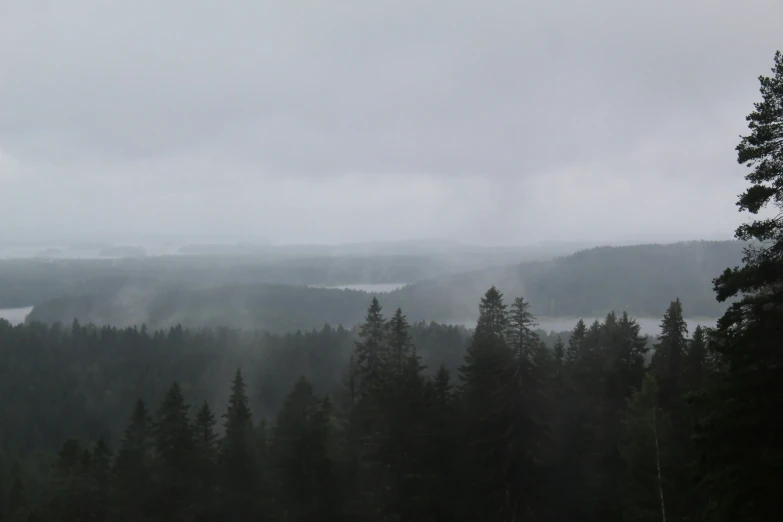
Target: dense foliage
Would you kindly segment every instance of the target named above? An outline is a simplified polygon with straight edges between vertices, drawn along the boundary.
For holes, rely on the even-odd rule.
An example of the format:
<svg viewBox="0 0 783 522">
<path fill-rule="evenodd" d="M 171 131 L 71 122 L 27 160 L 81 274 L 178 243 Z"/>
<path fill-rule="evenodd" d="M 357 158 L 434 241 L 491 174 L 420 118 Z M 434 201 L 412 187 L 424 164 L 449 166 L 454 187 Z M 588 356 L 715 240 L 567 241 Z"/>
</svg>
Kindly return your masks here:
<svg viewBox="0 0 783 522">
<path fill-rule="evenodd" d="M 175 328 L 165 332 L 85 326 L 1 325 L 3 386 L 3 433 L 6 450 L 3 490 L 6 514 L 13 519 L 72 520 L 251 520 L 566 520 L 641 520 L 660 512 L 662 495 L 671 520 L 679 520 L 705 509 L 705 497 L 696 495 L 692 480 L 698 452 L 691 440 L 694 412 L 684 398 L 698 390 L 710 375 L 712 347 L 701 327 L 688 340 L 679 300 L 667 309 L 651 365 L 646 364 L 647 341 L 629 315 L 609 313 L 602 323 L 577 323 L 566 346 L 556 334 L 553 347 L 542 341 L 528 303 L 519 297 L 509 305 L 493 286 L 480 302 L 477 326 L 465 345 L 464 329 L 409 323 L 399 308 L 388 319 L 374 298 L 357 333 L 331 328 L 289 336 Z M 427 360 L 441 358 L 457 369 L 424 367 L 422 353 Z"/>
</svg>

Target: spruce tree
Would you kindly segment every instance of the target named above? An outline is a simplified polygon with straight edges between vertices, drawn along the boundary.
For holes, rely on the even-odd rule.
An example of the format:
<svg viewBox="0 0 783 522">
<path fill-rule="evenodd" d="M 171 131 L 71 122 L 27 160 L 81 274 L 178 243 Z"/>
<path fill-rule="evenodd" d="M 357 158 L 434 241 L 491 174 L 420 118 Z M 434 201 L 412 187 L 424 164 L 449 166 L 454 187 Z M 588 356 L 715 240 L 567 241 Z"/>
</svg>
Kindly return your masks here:
<svg viewBox="0 0 783 522">
<path fill-rule="evenodd" d="M 684 387 L 686 391 L 691 392 L 701 389 L 707 369 L 707 362 L 708 350 L 705 329 L 699 324 L 694 330 L 692 338 L 688 343 L 687 350 L 683 363 L 684 368 L 683 375 L 685 382 Z"/>
<path fill-rule="evenodd" d="M 360 391 L 361 395 L 367 395 L 372 393 L 383 385 L 389 362 L 388 348 L 386 336 L 387 327 L 382 312 L 382 308 L 377 298 L 373 297 L 364 322 L 360 328 L 359 335 L 360 339 L 356 344 L 356 365 Z"/>
<path fill-rule="evenodd" d="M 111 495 L 111 452 L 108 446 L 102 438 L 95 445 L 92 452 L 88 496 L 88 503 L 90 516 L 90 520 L 97 522 L 105 522 L 110 519 L 111 514 L 110 510 L 112 506 Z"/>
<path fill-rule="evenodd" d="M 340 520 L 340 515 L 334 466 L 328 448 L 330 432 L 330 406 L 328 400 L 316 397 L 306 379 L 300 378 L 285 400 L 272 434 L 270 455 L 274 488 L 274 501 L 279 519 L 306 522 L 314 520 Z"/>
<path fill-rule="evenodd" d="M 246 391 L 246 387 L 240 370 L 237 369 L 232 385 L 228 408 L 224 416 L 224 428 L 225 432 L 221 447 L 220 460 L 222 483 L 222 516 L 232 519 L 239 519 L 261 510 L 265 495 L 256 458 L 252 416 Z"/>
<path fill-rule="evenodd" d="M 505 334 L 507 341 L 512 349 L 515 353 L 515 357 L 519 360 L 533 361 L 535 352 L 539 345 L 540 339 L 533 329 L 537 326 L 535 318 L 529 308 L 531 303 L 525 302 L 523 298 L 519 297 L 515 299 L 507 318 L 507 330 Z"/>
<path fill-rule="evenodd" d="M 389 371 L 391 379 L 399 386 L 403 381 L 406 370 L 409 363 L 408 359 L 412 352 L 412 342 L 408 323 L 400 308 L 398 308 L 387 326 L 387 338 L 389 353 Z"/>
<path fill-rule="evenodd" d="M 63 444 L 56 462 L 54 472 L 54 499 L 52 509 L 58 520 L 65 522 L 75 522 L 83 519 L 87 516 L 85 510 L 87 502 L 85 475 L 82 471 L 83 448 L 77 439 L 68 439 Z"/>
<path fill-rule="evenodd" d="M 527 512 L 532 500 L 522 488 L 523 481 L 532 475 L 526 444 L 527 427 L 530 423 L 529 412 L 525 412 L 517 378 L 518 362 L 505 337 L 508 330 L 506 308 L 501 293 L 492 286 L 482 299 L 479 308 L 479 317 L 472 342 L 460 371 L 462 382 L 462 400 L 468 422 L 466 426 L 466 448 L 464 465 L 466 516 L 486 520 L 512 520 Z"/>
<path fill-rule="evenodd" d="M 114 483 L 113 503 L 116 509 L 116 519 L 120 521 L 134 522 L 149 519 L 148 506 L 150 491 L 150 472 L 152 445 L 152 420 L 147 411 L 144 401 L 140 399 L 136 402 L 129 422 L 117 452 L 113 467 Z"/>
<path fill-rule="evenodd" d="M 555 342 L 553 346 L 553 355 L 557 366 L 560 370 L 564 364 L 566 355 L 565 345 L 560 337 L 558 337 Z"/>
<path fill-rule="evenodd" d="M 459 431 L 460 420 L 450 375 L 445 366 L 441 364 L 434 376 L 430 378 L 426 389 L 427 407 L 425 418 L 425 435 L 423 439 L 425 446 L 417 457 L 423 466 L 423 481 L 420 493 L 425 503 L 423 520 L 460 520 L 460 503 L 454 500 L 455 493 L 460 491 L 459 456 L 462 442 Z"/>
<path fill-rule="evenodd" d="M 169 389 L 157 411 L 156 419 L 153 429 L 155 453 L 152 465 L 154 490 L 152 495 L 151 508 L 156 520 L 189 520 L 195 514 L 195 476 L 196 466 L 194 433 L 188 414 L 189 408 L 184 399 L 179 385 L 175 381 Z"/>
<path fill-rule="evenodd" d="M 216 520 L 216 498 L 218 484 L 216 478 L 219 443 L 218 436 L 215 431 L 216 419 L 208 404 L 205 400 L 197 413 L 194 425 L 194 447 L 196 459 L 196 473 L 198 481 L 198 487 L 197 509 L 199 520 Z"/>
<path fill-rule="evenodd" d="M 568 347 L 566 357 L 566 359 L 570 365 L 574 365 L 580 358 L 582 354 L 582 346 L 587 330 L 586 326 L 583 320 L 580 318 L 574 328 L 569 339 Z"/>
<path fill-rule="evenodd" d="M 682 392 L 680 384 L 683 362 L 688 344 L 687 339 L 688 330 L 687 325 L 683 317 L 682 306 L 678 298 L 671 303 L 664 315 L 661 324 L 661 334 L 655 348 L 652 364 L 660 390 L 662 408 L 675 408 L 679 404 Z"/>
</svg>

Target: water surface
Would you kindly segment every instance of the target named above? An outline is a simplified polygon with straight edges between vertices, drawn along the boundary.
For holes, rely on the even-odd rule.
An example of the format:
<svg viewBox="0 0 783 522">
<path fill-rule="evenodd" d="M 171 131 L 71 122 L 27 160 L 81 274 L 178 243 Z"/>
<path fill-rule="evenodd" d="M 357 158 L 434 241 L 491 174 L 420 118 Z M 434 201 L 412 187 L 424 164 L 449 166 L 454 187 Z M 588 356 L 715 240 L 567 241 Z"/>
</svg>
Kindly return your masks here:
<svg viewBox="0 0 783 522">
<path fill-rule="evenodd" d="M 4 319 L 8 321 L 12 324 L 18 324 L 23 323 L 27 315 L 32 311 L 33 307 L 21 307 L 23 308 L 18 308 L 0 309 L 0 319 Z"/>
<path fill-rule="evenodd" d="M 371 293 L 389 293 L 404 287 L 407 283 L 383 283 L 381 284 L 354 284 L 334 286 L 318 285 L 310 285 L 310 287 L 315 288 L 335 289 L 342 290 L 350 290 L 361 291 Z"/>
</svg>

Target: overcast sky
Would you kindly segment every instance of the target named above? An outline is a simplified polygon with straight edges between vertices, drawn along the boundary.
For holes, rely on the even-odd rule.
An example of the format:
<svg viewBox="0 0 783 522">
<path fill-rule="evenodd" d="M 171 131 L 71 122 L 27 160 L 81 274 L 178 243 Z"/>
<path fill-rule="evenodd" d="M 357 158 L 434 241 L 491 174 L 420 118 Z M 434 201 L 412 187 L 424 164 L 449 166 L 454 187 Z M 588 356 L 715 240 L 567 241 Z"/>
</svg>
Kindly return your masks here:
<svg viewBox="0 0 783 522">
<path fill-rule="evenodd" d="M 718 1 L 714 0 L 469 1 L 139 0 L 120 2 L 81 0 L 0 0 L 0 241 L 59 238 L 108 239 L 129 243 L 163 237 L 317 243 L 438 237 L 485 243 L 527 243 L 546 239 L 616 241 L 730 237 L 741 216 L 734 205 L 746 184 L 734 150 L 758 92 L 757 76 L 769 73 L 776 48 L 783 48 L 781 0 Z"/>
</svg>

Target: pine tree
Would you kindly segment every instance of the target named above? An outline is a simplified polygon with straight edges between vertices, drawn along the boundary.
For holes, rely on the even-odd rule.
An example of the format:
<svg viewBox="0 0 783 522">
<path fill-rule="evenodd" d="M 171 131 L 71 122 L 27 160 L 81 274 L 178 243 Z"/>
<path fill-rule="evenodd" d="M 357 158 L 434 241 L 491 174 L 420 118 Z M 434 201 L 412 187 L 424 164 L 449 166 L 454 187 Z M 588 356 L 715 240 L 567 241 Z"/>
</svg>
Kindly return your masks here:
<svg viewBox="0 0 783 522">
<path fill-rule="evenodd" d="M 712 502 L 711 520 L 771 520 L 780 518 L 779 485 L 783 479 L 783 452 L 779 439 L 778 415 L 783 408 L 783 395 L 780 384 L 783 380 L 783 250 L 783 207 L 783 55 L 779 50 L 775 55 L 772 77 L 759 77 L 761 98 L 747 118 L 750 131 L 737 146 L 738 162 L 753 169 L 745 178 L 751 185 L 739 198 L 738 207 L 755 215 L 769 206 L 778 207 L 771 217 L 756 219 L 740 226 L 735 233 L 737 238 L 748 242 L 742 267 L 729 268 L 714 282 L 719 302 L 738 297 L 719 321 L 714 345 L 720 364 L 718 371 L 709 377 L 698 409 L 706 412 L 697 441 L 702 452 L 700 476 Z"/>
<path fill-rule="evenodd" d="M 147 411 L 145 403 L 140 398 L 135 404 L 129 424 L 126 428 L 113 465 L 114 483 L 114 499 L 113 503 L 116 508 L 116 520 L 131 522 L 148 520 L 148 506 L 150 491 L 150 466 L 152 446 L 151 434 L 152 426 L 152 420 Z"/>
<path fill-rule="evenodd" d="M 230 519 L 238 519 L 260 512 L 264 494 L 256 458 L 252 416 L 246 391 L 246 387 L 240 370 L 237 369 L 232 385 L 228 408 L 224 416 L 224 425 L 225 433 L 222 443 L 220 455 L 223 500 L 221 514 Z"/>
</svg>

